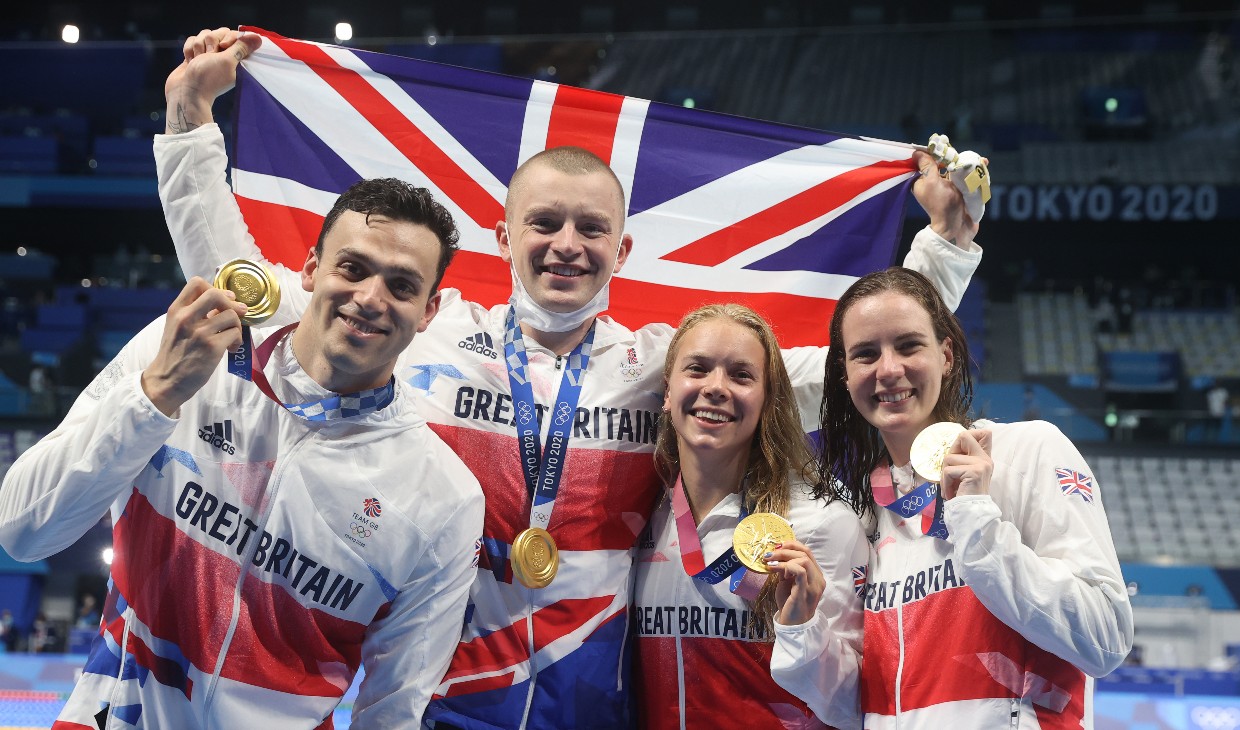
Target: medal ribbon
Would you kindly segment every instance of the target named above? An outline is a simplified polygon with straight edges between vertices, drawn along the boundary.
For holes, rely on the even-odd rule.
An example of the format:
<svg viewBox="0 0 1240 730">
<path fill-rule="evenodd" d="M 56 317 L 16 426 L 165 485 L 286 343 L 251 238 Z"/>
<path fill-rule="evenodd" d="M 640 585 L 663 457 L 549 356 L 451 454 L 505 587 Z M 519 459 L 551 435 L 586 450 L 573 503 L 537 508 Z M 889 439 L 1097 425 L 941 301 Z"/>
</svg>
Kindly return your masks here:
<svg viewBox="0 0 1240 730">
<path fill-rule="evenodd" d="M 876 503 L 905 519 L 921 514 L 923 534 L 946 540 L 948 533 L 943 517 L 942 499 L 938 499 L 939 493 L 939 485 L 928 481 L 923 483 L 898 499 L 893 483 L 890 466 L 883 465 L 876 468 L 870 475 L 872 493 Z"/>
<path fill-rule="evenodd" d="M 325 421 L 364 415 L 380 410 L 390 404 L 394 398 L 395 383 L 394 376 L 382 387 L 348 394 L 336 394 L 324 399 L 295 404 L 284 402 L 276 396 L 263 370 L 276 346 L 283 338 L 296 328 L 298 323 L 293 323 L 278 330 L 266 338 L 257 349 L 253 348 L 250 327 L 242 326 L 242 345 L 237 353 L 228 353 L 228 372 L 253 383 L 270 399 L 294 415 L 309 421 Z"/>
<path fill-rule="evenodd" d="M 672 503 L 679 541 L 682 565 L 686 573 L 695 579 L 714 585 L 731 576 L 729 591 L 751 601 L 755 600 L 766 578 L 747 569 L 736 554 L 731 546 L 707 566 L 704 561 L 703 552 L 695 522 L 679 474 L 672 491 Z M 742 497 L 739 517 L 742 521 L 748 514 Z"/>
<path fill-rule="evenodd" d="M 536 406 L 528 370 L 528 360 L 522 334 L 513 308 L 509 307 L 506 319 L 506 332 L 504 344 L 505 357 L 512 394 L 521 461 L 527 489 L 532 496 L 530 527 L 548 528 L 566 462 L 567 450 L 583 380 L 592 350 L 595 328 L 593 324 L 583 339 L 569 355 L 566 370 L 561 382 L 553 409 L 549 413 L 551 419 L 546 454 L 542 454 Z"/>
</svg>

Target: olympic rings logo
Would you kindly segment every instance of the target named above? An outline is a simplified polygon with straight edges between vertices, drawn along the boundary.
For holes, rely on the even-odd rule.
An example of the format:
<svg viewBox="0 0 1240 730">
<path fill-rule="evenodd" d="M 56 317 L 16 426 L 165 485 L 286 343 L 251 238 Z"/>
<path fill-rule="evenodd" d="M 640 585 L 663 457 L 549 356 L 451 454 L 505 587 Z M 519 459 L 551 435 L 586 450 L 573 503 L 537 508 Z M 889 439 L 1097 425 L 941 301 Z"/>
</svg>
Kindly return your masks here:
<svg viewBox="0 0 1240 730">
<path fill-rule="evenodd" d="M 1240 726 L 1240 708 L 1212 706 L 1197 706 L 1192 709 L 1190 714 L 1193 723 L 1204 730 L 1234 730 Z"/>
<path fill-rule="evenodd" d="M 904 503 L 906 508 L 922 507 L 924 503 L 920 496 L 912 496 L 905 498 Z"/>
<path fill-rule="evenodd" d="M 363 525 L 353 522 L 351 525 L 351 530 L 355 536 L 361 537 L 362 539 L 368 538 L 372 535 L 372 531 Z"/>
<path fill-rule="evenodd" d="M 531 406 L 527 403 L 520 403 L 518 407 L 518 419 L 523 424 L 528 424 L 531 420 L 533 416 Z"/>
<path fill-rule="evenodd" d="M 559 408 L 557 408 L 555 423 L 558 425 L 562 425 L 568 422 L 571 416 L 571 410 L 567 404 L 561 403 Z"/>
</svg>

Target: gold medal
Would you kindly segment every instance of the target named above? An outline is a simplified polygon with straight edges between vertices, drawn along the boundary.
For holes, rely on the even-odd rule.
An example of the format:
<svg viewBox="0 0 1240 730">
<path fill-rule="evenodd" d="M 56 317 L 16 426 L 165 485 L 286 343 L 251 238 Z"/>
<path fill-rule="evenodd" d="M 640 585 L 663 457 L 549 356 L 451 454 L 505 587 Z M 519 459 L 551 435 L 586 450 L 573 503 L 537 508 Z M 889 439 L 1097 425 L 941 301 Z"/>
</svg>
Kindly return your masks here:
<svg viewBox="0 0 1240 730">
<path fill-rule="evenodd" d="M 733 548 L 740 561 L 749 569 L 759 573 L 770 573 L 763 556 L 777 545 L 795 539 L 791 525 L 782 517 L 773 513 L 754 513 L 742 519 L 735 529 L 733 537 Z"/>
<path fill-rule="evenodd" d="M 242 324 L 251 326 L 260 324 L 274 315 L 278 308 L 280 300 L 279 284 L 270 270 L 264 265 L 244 259 L 235 259 L 222 265 L 216 275 L 213 285 L 217 288 L 232 291 L 236 296 L 236 300 L 247 306 L 246 314 L 242 318 Z"/>
<path fill-rule="evenodd" d="M 511 563 L 514 575 L 521 584 L 532 589 L 543 588 L 550 584 L 557 574 L 559 559 L 557 546 L 551 535 L 545 529 L 532 527 L 522 531 L 513 542 L 511 553 Z"/>
<path fill-rule="evenodd" d="M 966 430 L 962 425 L 951 422 L 939 422 L 926 427 L 916 436 L 910 450 L 911 464 L 917 474 L 926 480 L 935 483 L 941 482 L 944 458 L 961 432 Z"/>
</svg>

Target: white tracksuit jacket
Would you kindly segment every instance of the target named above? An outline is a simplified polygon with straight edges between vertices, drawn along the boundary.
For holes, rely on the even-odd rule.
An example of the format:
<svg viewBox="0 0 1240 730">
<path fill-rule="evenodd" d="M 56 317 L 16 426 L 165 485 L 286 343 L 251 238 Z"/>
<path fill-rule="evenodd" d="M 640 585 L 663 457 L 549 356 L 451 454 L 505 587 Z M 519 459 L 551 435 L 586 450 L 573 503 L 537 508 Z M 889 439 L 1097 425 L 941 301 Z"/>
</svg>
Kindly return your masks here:
<svg viewBox="0 0 1240 730">
<path fill-rule="evenodd" d="M 811 497 L 805 485 L 793 482 L 793 498 L 787 515 L 797 539 L 809 548 L 823 571 L 827 586 L 812 620 L 805 625 L 789 627 L 776 623 L 774 642 L 750 624 L 748 602 L 730 592 L 728 579 L 712 585 L 694 579 L 685 572 L 670 494 L 663 499 L 638 547 L 634 615 L 636 636 L 634 667 L 640 726 L 649 730 L 734 727 L 783 729 L 836 727 L 851 730 L 859 726 L 858 682 L 861 663 L 863 615 L 857 593 L 862 587 L 854 577 L 863 576 L 869 549 L 858 515 L 841 502 L 826 504 Z M 821 653 L 825 664 L 818 668 L 824 679 L 818 705 L 811 710 L 772 680 L 769 668 L 773 645 L 819 626 L 834 639 L 831 650 Z M 708 564 L 732 545 L 732 535 L 740 519 L 740 495 L 728 495 L 705 516 L 697 528 L 704 559 Z"/>
<path fill-rule="evenodd" d="M 475 564 L 484 508 L 480 489 L 473 475 L 415 412 L 406 386 L 398 382 L 394 401 L 374 414 L 313 423 L 286 412 L 251 383 L 228 373 L 224 359 L 205 386 L 170 419 L 157 410 L 141 389 L 140 376 L 157 351 L 164 324 L 162 317 L 135 337 L 80 396 L 60 426 L 16 460 L 0 491 L 0 543 L 19 560 L 41 559 L 70 545 L 110 511 L 115 557 L 100 629 L 81 677 L 55 728 L 97 728 L 94 717 L 105 705 L 110 713 L 107 728 L 304 729 L 332 727 L 331 715 L 362 663 L 366 671 L 353 712 L 353 728 L 407 728 L 421 715 L 455 648 Z M 291 403 L 330 396 L 300 369 L 286 336 L 264 369 L 277 395 Z M 255 346 L 272 331 L 253 330 Z"/>
<path fill-rule="evenodd" d="M 865 633 L 861 696 L 866 730 L 1015 729 L 1092 728 L 1093 677 L 1104 676 L 1122 663 L 1133 643 L 1133 617 L 1096 480 L 1074 446 L 1053 424 L 1037 421 L 1008 424 L 976 424 L 993 429 L 993 473 L 989 496 L 958 496 L 943 505 L 948 540 L 921 535 L 921 518 L 905 521 L 879 505 L 864 601 Z M 819 636 L 808 636 L 802 643 L 780 642 L 771 671 L 781 685 L 813 706 L 824 689 L 815 669 L 825 649 Z M 897 489 L 903 492 L 915 485 L 898 482 Z"/>
</svg>

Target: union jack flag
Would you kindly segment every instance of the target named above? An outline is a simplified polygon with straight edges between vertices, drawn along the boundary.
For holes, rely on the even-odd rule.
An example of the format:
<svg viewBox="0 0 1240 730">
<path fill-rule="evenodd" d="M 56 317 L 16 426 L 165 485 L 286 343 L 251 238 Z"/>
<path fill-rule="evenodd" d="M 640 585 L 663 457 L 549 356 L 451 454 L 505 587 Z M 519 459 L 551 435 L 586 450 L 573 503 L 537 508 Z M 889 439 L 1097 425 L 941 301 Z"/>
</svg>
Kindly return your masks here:
<svg viewBox="0 0 1240 730">
<path fill-rule="evenodd" d="M 1056 468 L 1056 474 L 1060 488 L 1067 497 L 1078 493 L 1085 502 L 1089 503 L 1093 501 L 1094 482 L 1090 476 L 1070 469 L 1062 468 Z"/>
<path fill-rule="evenodd" d="M 265 40 L 244 64 L 238 80 L 232 181 L 243 215 L 260 248 L 270 260 L 299 270 L 333 201 L 347 187 L 360 178 L 397 177 L 428 188 L 453 214 L 461 231 L 461 250 L 444 283 L 485 306 L 507 301 L 512 286 L 508 267 L 498 256 L 494 229 L 502 217 L 507 182 L 519 164 L 542 149 L 571 143 L 591 150 L 612 166 L 625 188 L 634 246 L 622 273 L 613 280 L 610 315 L 632 329 L 653 322 L 677 323 L 684 312 L 705 302 L 736 300 L 759 310 L 774 324 L 784 346 L 824 344 L 834 302 L 857 277 L 893 263 L 914 166 L 911 145 L 840 135 L 668 105 L 586 89 L 471 70 L 390 55 L 284 38 L 255 28 Z"/>
<path fill-rule="evenodd" d="M 854 590 L 859 597 L 863 596 L 865 591 L 868 568 L 866 565 L 852 566 L 852 570 Z"/>
<path fill-rule="evenodd" d="M 382 509 L 380 502 L 377 498 L 365 498 L 363 505 L 365 514 L 369 517 L 374 518 L 378 518 L 381 514 Z"/>
</svg>

